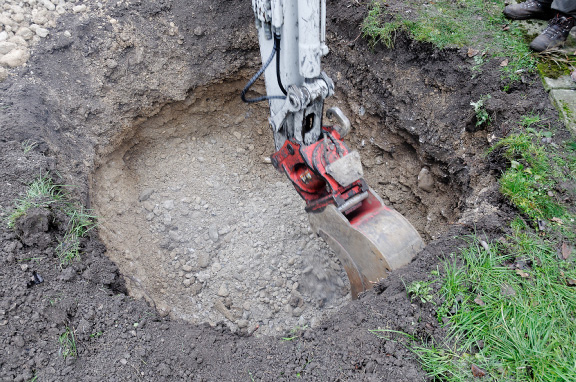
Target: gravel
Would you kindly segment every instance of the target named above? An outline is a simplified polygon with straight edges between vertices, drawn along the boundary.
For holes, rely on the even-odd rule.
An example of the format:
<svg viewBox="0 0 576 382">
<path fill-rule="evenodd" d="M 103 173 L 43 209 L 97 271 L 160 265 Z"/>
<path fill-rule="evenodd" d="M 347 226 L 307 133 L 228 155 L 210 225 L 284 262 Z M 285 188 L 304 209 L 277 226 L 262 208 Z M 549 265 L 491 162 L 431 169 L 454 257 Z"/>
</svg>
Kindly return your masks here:
<svg viewBox="0 0 576 382">
<path fill-rule="evenodd" d="M 90 8 L 85 4 L 81 4 L 76 0 L 2 0 L 0 6 L 0 82 L 8 78 L 9 70 L 26 64 L 32 53 L 33 46 L 43 39 L 50 38 L 50 29 L 55 27 L 57 18 L 66 13 L 72 13 L 80 14 L 84 13 Z M 94 3 L 98 7 L 102 7 L 101 3 Z"/>
</svg>

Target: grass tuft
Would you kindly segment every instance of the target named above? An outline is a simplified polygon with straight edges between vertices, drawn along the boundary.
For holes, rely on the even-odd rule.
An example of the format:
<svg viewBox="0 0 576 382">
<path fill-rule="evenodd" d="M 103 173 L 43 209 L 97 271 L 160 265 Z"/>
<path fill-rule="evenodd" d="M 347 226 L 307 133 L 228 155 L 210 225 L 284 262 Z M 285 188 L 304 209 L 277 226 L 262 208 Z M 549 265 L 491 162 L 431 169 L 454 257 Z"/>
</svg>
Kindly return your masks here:
<svg viewBox="0 0 576 382">
<path fill-rule="evenodd" d="M 32 208 L 50 208 L 56 211 L 63 212 L 67 219 L 65 231 L 63 238 L 59 240 L 59 244 L 56 248 L 56 253 L 62 266 L 68 265 L 72 261 L 80 258 L 80 240 L 92 229 L 97 226 L 96 217 L 91 212 L 80 205 L 71 201 L 68 193 L 64 191 L 65 186 L 55 184 L 49 175 L 45 174 L 40 176 L 34 181 L 29 186 L 24 197 L 16 201 L 14 211 L 5 219 L 9 228 L 14 228 L 17 220 L 23 216 Z"/>
<path fill-rule="evenodd" d="M 74 332 L 70 327 L 66 326 L 65 331 L 58 337 L 58 341 L 60 346 L 59 352 L 63 357 L 65 359 L 69 357 L 77 357 L 77 347 Z"/>
<path fill-rule="evenodd" d="M 68 204 L 65 209 L 65 212 L 68 217 L 68 220 L 66 232 L 56 249 L 56 252 L 60 261 L 61 265 L 67 265 L 80 258 L 80 239 L 83 237 L 98 224 L 95 223 L 96 216 L 93 215 L 82 206 L 72 204 Z"/>
<path fill-rule="evenodd" d="M 35 181 L 31 183 L 27 190 L 25 197 L 17 200 L 15 206 L 14 210 L 6 219 L 9 228 L 14 228 L 16 220 L 25 215 L 30 208 L 46 208 L 55 203 L 62 201 L 64 196 L 58 185 L 57 187 L 47 173 L 38 177 Z"/>
</svg>

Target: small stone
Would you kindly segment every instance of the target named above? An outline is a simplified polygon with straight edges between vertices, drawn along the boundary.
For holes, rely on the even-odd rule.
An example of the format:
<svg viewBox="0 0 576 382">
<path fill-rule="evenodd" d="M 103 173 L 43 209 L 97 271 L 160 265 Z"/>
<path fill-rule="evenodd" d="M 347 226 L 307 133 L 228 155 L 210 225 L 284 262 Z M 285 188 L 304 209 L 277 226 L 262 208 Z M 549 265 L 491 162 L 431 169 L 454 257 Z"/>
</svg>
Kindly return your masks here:
<svg viewBox="0 0 576 382">
<path fill-rule="evenodd" d="M 152 194 L 153 194 L 155 190 L 151 188 L 146 188 L 140 193 L 138 201 L 143 202 L 149 199 Z"/>
<path fill-rule="evenodd" d="M 152 202 L 148 201 L 145 201 L 142 205 L 146 211 L 152 212 L 153 211 L 155 206 Z"/>
<path fill-rule="evenodd" d="M 38 12 L 35 16 L 34 14 L 32 20 L 35 24 L 42 25 L 46 24 L 48 20 L 47 19 L 43 14 L 39 13 Z"/>
<path fill-rule="evenodd" d="M 63 31 L 65 32 L 63 33 L 65 37 L 70 37 L 72 36 L 70 31 L 66 30 L 67 31 Z"/>
<path fill-rule="evenodd" d="M 117 61 L 113 59 L 107 59 L 106 62 L 106 66 L 111 69 L 113 69 L 117 67 L 118 65 Z"/>
<path fill-rule="evenodd" d="M 219 298 L 214 304 L 215 309 L 221 313 L 225 317 L 229 320 L 232 321 L 235 319 L 230 311 Z"/>
<path fill-rule="evenodd" d="M 237 323 L 238 327 L 241 328 L 245 328 L 247 327 L 249 323 L 248 320 L 239 320 Z"/>
<path fill-rule="evenodd" d="M 18 23 L 22 23 L 20 22 L 24 21 L 24 15 L 21 13 L 16 13 L 13 17 L 12 15 L 12 20 L 16 21 Z"/>
<path fill-rule="evenodd" d="M 69 267 L 64 269 L 59 277 L 59 279 L 63 281 L 68 282 L 72 280 L 76 277 L 76 271 L 71 267 Z"/>
<path fill-rule="evenodd" d="M 191 295 L 196 295 L 200 293 L 203 287 L 203 285 L 199 283 L 195 283 L 191 288 Z"/>
<path fill-rule="evenodd" d="M 202 36 L 204 33 L 203 29 L 199 26 L 197 27 L 193 30 L 194 35 L 198 36 Z"/>
<path fill-rule="evenodd" d="M 245 114 L 242 114 L 240 115 L 235 119 L 234 124 L 238 125 L 238 124 L 242 123 L 245 119 Z"/>
<path fill-rule="evenodd" d="M 7 66 L 11 68 L 14 68 L 23 64 L 30 58 L 30 53 L 28 53 L 28 49 L 13 49 L 10 53 L 6 54 L 0 58 L 0 65 Z"/>
<path fill-rule="evenodd" d="M 17 48 L 17 44 L 10 42 L 4 41 L 0 41 L 0 55 L 3 55 L 8 53 Z"/>
<path fill-rule="evenodd" d="M 299 307 L 294 309 L 293 308 L 292 315 L 295 317 L 300 317 L 302 315 L 303 311 L 303 309 Z"/>
<path fill-rule="evenodd" d="M 125 365 L 129 362 L 125 359 L 123 357 L 120 361 L 120 363 L 123 365 Z"/>
<path fill-rule="evenodd" d="M 216 226 L 212 225 L 213 226 L 210 226 L 208 231 L 210 239 L 214 242 L 217 242 L 219 237 L 218 230 Z"/>
<path fill-rule="evenodd" d="M 191 279 L 185 279 L 183 282 L 184 286 L 189 287 L 192 283 Z"/>
<path fill-rule="evenodd" d="M 193 267 L 187 264 L 186 264 L 182 266 L 183 271 L 186 272 L 191 272 L 193 269 Z"/>
<path fill-rule="evenodd" d="M 27 27 L 20 27 L 16 33 L 17 36 L 20 36 L 26 40 L 32 39 L 31 38 L 34 36 L 34 32 Z"/>
<path fill-rule="evenodd" d="M 219 272 L 222 268 L 221 264 L 217 262 L 212 265 L 211 270 L 214 274 L 215 273 Z"/>
<path fill-rule="evenodd" d="M 423 167 L 418 175 L 418 187 L 423 190 L 427 192 L 432 192 L 434 189 L 434 180 L 432 176 L 432 175 L 427 167 Z"/>
<path fill-rule="evenodd" d="M 225 284 L 222 284 L 219 289 L 217 293 L 217 295 L 223 297 L 227 297 L 229 294 L 229 292 Z"/>
<path fill-rule="evenodd" d="M 198 266 L 200 266 L 202 268 L 206 268 L 210 263 L 210 256 L 206 253 L 200 253 L 198 256 Z"/>
<path fill-rule="evenodd" d="M 45 28 L 40 27 L 36 29 L 36 33 L 39 37 L 44 38 L 48 36 L 49 32 L 49 30 Z"/>
<path fill-rule="evenodd" d="M 25 343 L 23 337 L 20 335 L 16 335 L 14 338 L 14 345 L 21 348 L 24 347 Z"/>
<path fill-rule="evenodd" d="M 174 209 L 175 205 L 173 200 L 167 200 L 163 202 L 163 207 L 168 210 L 170 210 Z"/>
<path fill-rule="evenodd" d="M 81 5 L 77 5 L 72 8 L 73 13 L 80 13 L 86 11 L 87 8 L 86 5 L 82 4 Z"/>
<path fill-rule="evenodd" d="M 6 41 L 14 43 L 20 46 L 21 47 L 27 47 L 28 45 L 27 41 L 23 38 L 23 37 L 14 35 Z"/>
<path fill-rule="evenodd" d="M 40 0 L 40 2 L 47 10 L 51 11 L 55 10 L 56 7 L 51 1 L 47 0 Z"/>
</svg>

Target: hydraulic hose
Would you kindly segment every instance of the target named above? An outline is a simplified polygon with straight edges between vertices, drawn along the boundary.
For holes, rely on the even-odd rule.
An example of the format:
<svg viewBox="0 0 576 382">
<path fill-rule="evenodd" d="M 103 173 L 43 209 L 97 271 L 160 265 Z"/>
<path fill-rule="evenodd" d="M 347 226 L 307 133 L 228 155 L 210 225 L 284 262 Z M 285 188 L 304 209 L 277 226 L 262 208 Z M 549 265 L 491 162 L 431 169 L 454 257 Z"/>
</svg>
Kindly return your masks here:
<svg viewBox="0 0 576 382">
<path fill-rule="evenodd" d="M 281 90 L 284 95 L 288 95 L 286 90 L 283 86 L 280 73 L 281 73 L 280 68 L 280 39 L 279 35 L 274 34 L 274 44 L 276 48 L 276 72 L 277 82 Z"/>
<path fill-rule="evenodd" d="M 264 96 L 253 98 L 246 98 L 246 94 L 251 87 L 254 83 L 262 74 L 270 64 L 279 49 L 279 46 L 277 46 L 277 41 L 276 37 L 274 40 L 274 44 L 272 52 L 270 56 L 259 71 L 254 75 L 246 85 L 242 91 L 241 96 L 242 101 L 246 103 L 254 103 L 266 100 L 275 99 L 285 99 L 285 96 Z"/>
</svg>

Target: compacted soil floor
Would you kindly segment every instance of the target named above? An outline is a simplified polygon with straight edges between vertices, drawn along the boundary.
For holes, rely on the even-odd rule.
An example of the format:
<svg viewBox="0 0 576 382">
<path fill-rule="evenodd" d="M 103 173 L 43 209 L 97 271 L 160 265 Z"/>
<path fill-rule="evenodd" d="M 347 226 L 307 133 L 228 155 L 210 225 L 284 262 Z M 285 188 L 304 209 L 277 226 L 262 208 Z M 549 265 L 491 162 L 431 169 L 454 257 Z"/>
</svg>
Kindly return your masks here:
<svg viewBox="0 0 576 382">
<path fill-rule="evenodd" d="M 394 48 L 370 47 L 359 33 L 367 8 L 359 3 L 328 1 L 328 43 L 331 53 L 323 59 L 325 71 L 336 83 L 336 93 L 326 104 L 340 107 L 351 119 L 354 130 L 346 140 L 362 157 L 366 179 L 388 204 L 409 219 L 428 244 L 410 265 L 391 273 L 358 299 L 351 301 L 346 275 L 332 251 L 309 230 L 303 203 L 286 179 L 268 163 L 274 146 L 266 123 L 267 105 L 244 105 L 237 94 L 260 65 L 250 1 L 109 1 L 79 13 L 62 13 L 47 37 L 33 44 L 28 64 L 13 70 L 0 85 L 0 206 L 5 219 L 33 179 L 48 175 L 69 192 L 69 196 L 98 216 L 98 226 L 81 241 L 81 258 L 61 266 L 55 251 L 66 230 L 66 221 L 56 207 L 34 208 L 16 222 L 16 230 L 0 225 L 0 381 L 217 381 L 278 381 L 299 379 L 325 381 L 420 381 L 426 378 L 413 354 L 401 343 L 374 335 L 375 328 L 402 331 L 420 338 L 441 340 L 445 331 L 435 317 L 434 304 L 409 300 L 404 285 L 425 279 L 474 233 L 494 240 L 505 234 L 513 211 L 499 192 L 496 180 L 506 163 L 486 152 L 492 141 L 509 133 L 524 115 L 538 114 L 558 128 L 557 116 L 537 76 L 528 74 L 504 92 L 498 62 L 489 62 L 473 77 L 466 48 L 440 50 L 398 34 Z M 491 124 L 478 126 L 471 103 L 486 95 Z M 66 356 L 65 337 L 73 340 L 76 355 Z M 404 2 L 388 1 L 391 10 L 406 11 Z"/>
</svg>

